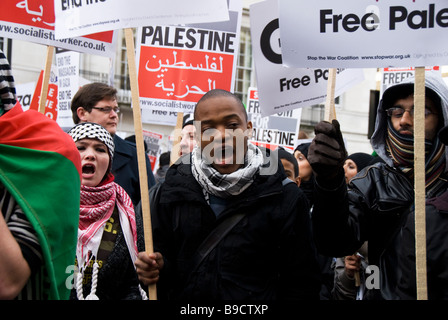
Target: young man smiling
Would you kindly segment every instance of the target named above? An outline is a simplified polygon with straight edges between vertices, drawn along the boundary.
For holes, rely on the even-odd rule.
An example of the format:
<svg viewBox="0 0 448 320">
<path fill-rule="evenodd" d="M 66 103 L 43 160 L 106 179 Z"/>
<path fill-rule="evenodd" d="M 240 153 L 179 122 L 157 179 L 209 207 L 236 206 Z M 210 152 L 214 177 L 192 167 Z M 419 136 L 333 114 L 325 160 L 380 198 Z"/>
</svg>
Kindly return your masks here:
<svg viewBox="0 0 448 320">
<path fill-rule="evenodd" d="M 153 213 L 153 226 L 154 246 L 158 253 L 151 255 L 141 252 L 136 262 L 137 270 L 140 280 L 147 284 L 157 281 L 160 270 L 158 286 L 161 298 L 204 300 L 284 299 L 317 299 L 320 286 L 314 248 L 310 232 L 309 207 L 304 195 L 294 183 L 289 183 L 278 159 L 272 157 L 270 161 L 277 161 L 276 169 L 270 174 L 265 174 L 267 160 L 259 148 L 247 142 L 252 128 L 242 102 L 230 92 L 217 89 L 206 93 L 197 103 L 194 114 L 199 145 L 190 154 L 183 157 L 169 169 Z M 236 222 L 220 237 L 216 228 L 235 218 Z M 214 246 L 200 244 L 212 233 L 220 239 Z"/>
</svg>

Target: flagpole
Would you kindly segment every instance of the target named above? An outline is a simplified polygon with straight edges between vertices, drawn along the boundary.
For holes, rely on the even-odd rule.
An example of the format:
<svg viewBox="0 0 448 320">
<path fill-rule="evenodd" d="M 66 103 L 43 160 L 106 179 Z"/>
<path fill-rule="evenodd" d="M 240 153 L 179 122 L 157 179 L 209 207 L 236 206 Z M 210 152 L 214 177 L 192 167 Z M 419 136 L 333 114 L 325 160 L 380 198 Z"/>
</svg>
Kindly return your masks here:
<svg viewBox="0 0 448 320">
<path fill-rule="evenodd" d="M 326 100 L 325 105 L 325 111 L 324 120 L 330 122 L 332 121 L 330 120 L 336 119 L 335 102 L 335 95 L 336 73 L 336 69 L 334 68 L 330 68 L 328 73 L 327 92 Z"/>
<path fill-rule="evenodd" d="M 132 99 L 132 105 L 134 121 L 135 136 L 137 148 L 137 155 L 139 176 L 141 196 L 141 204 L 143 220 L 144 230 L 145 249 L 147 253 L 154 253 L 152 231 L 148 184 L 145 155 L 143 137 L 143 131 L 141 117 L 141 112 L 139 100 L 139 93 L 134 43 L 134 37 L 132 28 L 125 28 L 125 34 L 126 48 L 128 61 L 130 82 Z M 156 284 L 148 285 L 148 295 L 150 300 L 157 300 Z"/>
<path fill-rule="evenodd" d="M 175 129 L 174 134 L 174 139 L 170 157 L 170 165 L 171 165 L 177 161 L 179 157 L 180 142 L 183 119 L 184 112 L 177 112 L 177 120 Z"/>
<path fill-rule="evenodd" d="M 40 97 L 39 106 L 38 110 L 40 113 L 45 114 L 45 109 L 48 92 L 49 83 L 53 58 L 54 52 L 54 47 L 52 46 L 47 46 L 47 50 L 45 66 L 44 70 L 43 79 Z"/>
<path fill-rule="evenodd" d="M 414 170 L 415 174 L 414 179 L 415 201 L 415 246 L 416 268 L 417 300 L 427 300 L 427 285 L 426 250 L 426 231 L 425 178 L 425 113 L 425 67 L 415 67 L 414 97 Z"/>
</svg>

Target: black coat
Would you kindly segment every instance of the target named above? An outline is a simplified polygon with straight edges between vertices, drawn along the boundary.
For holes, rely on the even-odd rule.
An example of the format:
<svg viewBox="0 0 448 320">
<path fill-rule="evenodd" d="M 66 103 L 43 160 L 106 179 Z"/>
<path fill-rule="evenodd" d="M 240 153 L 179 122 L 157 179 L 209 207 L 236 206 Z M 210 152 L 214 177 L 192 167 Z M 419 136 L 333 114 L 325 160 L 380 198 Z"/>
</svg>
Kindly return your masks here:
<svg viewBox="0 0 448 320">
<path fill-rule="evenodd" d="M 160 192 L 160 198 L 156 210 L 152 210 L 154 243 L 155 250 L 161 252 L 165 260 L 165 267 L 162 271 L 158 285 L 162 297 L 173 299 L 213 300 L 241 299 L 317 299 L 320 287 L 319 272 L 315 257 L 315 251 L 311 235 L 309 216 L 309 207 L 303 192 L 293 183 L 283 186 L 282 182 L 285 177 L 281 164 L 275 175 L 265 176 L 259 175 L 250 187 L 241 194 L 233 198 L 229 207 L 217 217 L 205 200 L 202 189 L 193 176 L 189 164 L 175 164 L 168 171 Z M 189 271 L 193 255 L 202 241 L 222 219 L 238 212 L 244 212 L 245 216 L 211 252 L 192 276 Z"/>
<path fill-rule="evenodd" d="M 112 173 L 115 177 L 115 182 L 121 186 L 128 194 L 133 202 L 134 206 L 140 202 L 141 198 L 137 155 L 136 146 L 134 143 L 122 139 L 115 134 L 114 139 L 115 148 L 114 151 L 114 157 L 112 163 Z M 146 155 L 146 167 L 147 171 L 148 189 L 155 185 L 155 180 L 148 157 Z"/>
<path fill-rule="evenodd" d="M 340 186 L 335 190 L 325 190 L 316 183 L 315 202 L 312 220 L 317 247 L 321 253 L 331 256 L 340 257 L 353 254 L 360 248 L 364 241 L 368 241 L 368 264 L 378 266 L 380 273 L 380 288 L 369 292 L 366 298 L 401 299 L 415 299 L 415 257 L 414 212 L 414 191 L 412 182 L 401 172 L 383 163 L 378 163 L 373 166 L 365 168 L 350 182 L 348 190 L 342 177 Z M 426 205 L 428 273 L 428 288 L 430 297 L 448 297 L 448 267 L 446 263 L 448 255 L 448 238 L 439 229 L 448 227 L 448 216 L 433 205 Z M 447 188 L 446 183 L 426 197 L 431 198 L 439 198 Z"/>
</svg>

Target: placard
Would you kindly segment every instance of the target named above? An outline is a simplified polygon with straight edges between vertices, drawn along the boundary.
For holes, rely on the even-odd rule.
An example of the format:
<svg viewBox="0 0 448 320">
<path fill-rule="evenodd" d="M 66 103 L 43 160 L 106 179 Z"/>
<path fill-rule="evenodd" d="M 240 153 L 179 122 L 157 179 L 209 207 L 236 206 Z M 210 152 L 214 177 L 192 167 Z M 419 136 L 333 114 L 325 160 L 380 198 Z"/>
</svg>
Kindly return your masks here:
<svg viewBox="0 0 448 320">
<path fill-rule="evenodd" d="M 246 109 L 248 116 L 248 120 L 252 122 L 253 126 L 253 130 L 252 135 L 249 141 L 257 145 L 273 150 L 277 149 L 280 146 L 289 151 L 293 152 L 300 126 L 301 114 L 302 109 L 296 109 L 264 117 L 261 115 L 261 111 L 259 107 L 258 90 L 251 87 L 248 91 L 248 96 Z"/>
<path fill-rule="evenodd" d="M 342 1 L 326 0 L 305 1 L 289 0 L 279 0 L 280 23 L 283 63 L 288 66 L 295 67 L 328 68 L 336 67 L 349 68 L 362 68 L 428 66 L 448 64 L 448 45 L 442 39 L 448 30 L 448 2 L 431 0 L 406 1 L 398 0 L 381 1 L 375 0 L 346 0 Z"/>
<path fill-rule="evenodd" d="M 55 25 L 55 33 L 56 39 L 75 37 L 88 34 L 111 30 L 145 26 L 151 24 L 173 24 L 200 23 L 216 21 L 224 21 L 228 20 L 226 0 L 191 0 L 187 1 L 179 0 L 134 0 L 130 1 L 114 0 L 54 0 L 56 20 Z"/>
<path fill-rule="evenodd" d="M 116 37 L 114 32 L 110 31 L 88 35 L 81 37 L 56 40 L 54 32 L 55 21 L 54 8 L 54 0 L 2 0 L 0 14 L 0 36 L 52 46 L 80 52 L 110 57 L 115 57 L 115 45 Z"/>
<path fill-rule="evenodd" d="M 250 6 L 250 17 L 253 53 L 255 64 L 258 91 L 262 117 L 324 102 L 327 95 L 328 69 L 290 68 L 282 65 L 283 49 L 280 45 L 280 35 L 277 0 L 270 0 L 257 3 Z M 339 68 L 337 72 L 337 78 L 335 91 L 336 97 L 364 79 L 363 69 L 347 69 Z"/>
</svg>

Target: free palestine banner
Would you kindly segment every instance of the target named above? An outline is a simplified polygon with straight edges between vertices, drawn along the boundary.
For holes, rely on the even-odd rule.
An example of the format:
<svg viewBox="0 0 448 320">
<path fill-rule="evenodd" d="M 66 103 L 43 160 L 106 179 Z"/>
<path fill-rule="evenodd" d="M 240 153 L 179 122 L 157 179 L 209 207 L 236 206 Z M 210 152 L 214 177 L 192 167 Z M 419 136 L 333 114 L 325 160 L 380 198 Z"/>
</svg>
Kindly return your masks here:
<svg viewBox="0 0 448 320">
<path fill-rule="evenodd" d="M 283 64 L 292 67 L 330 68 L 335 67 L 354 68 L 398 67 L 448 65 L 448 47 L 442 37 L 448 32 L 448 1 L 423 0 L 413 1 L 391 0 L 386 1 L 370 0 L 346 0 L 342 1 L 326 0 L 303 1 L 291 0 L 279 0 L 279 11 Z"/>
<path fill-rule="evenodd" d="M 250 17 L 253 53 L 254 58 L 261 115 L 266 116 L 324 102 L 327 95 L 328 69 L 316 68 L 296 68 L 284 66 L 282 62 L 284 54 L 283 42 L 280 38 L 283 33 L 279 28 L 278 7 L 276 0 L 270 0 L 253 4 L 250 8 Z M 340 95 L 347 90 L 363 80 L 364 76 L 362 69 L 347 69 L 341 68 L 337 70 L 336 96 Z"/>
</svg>

